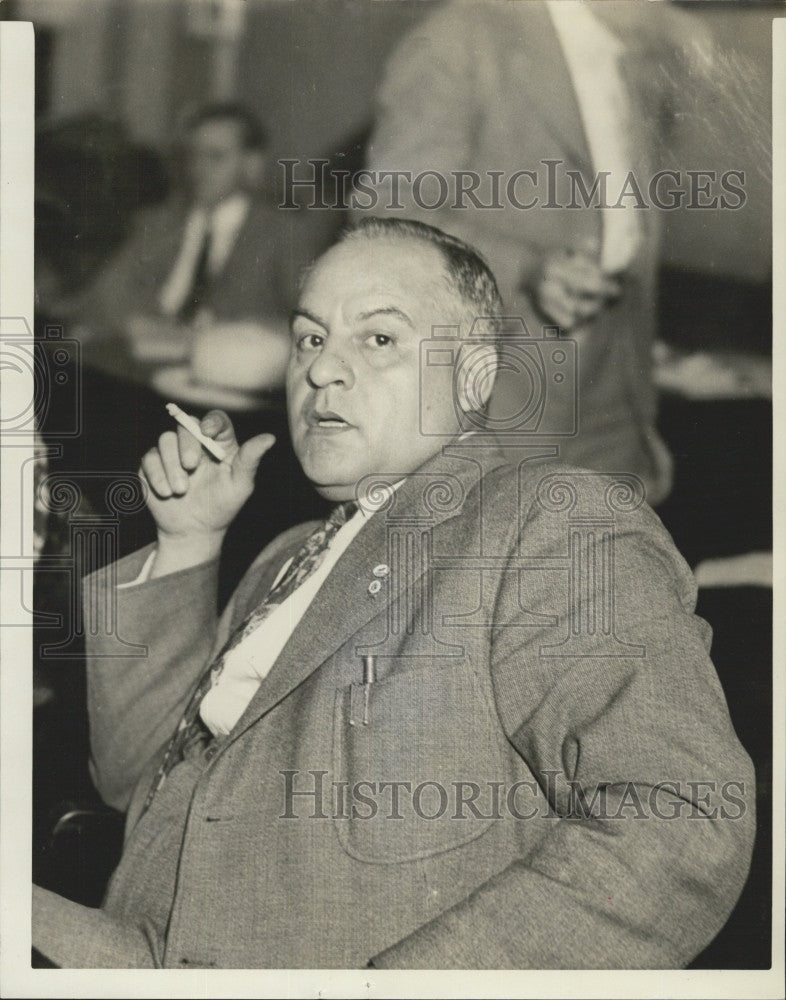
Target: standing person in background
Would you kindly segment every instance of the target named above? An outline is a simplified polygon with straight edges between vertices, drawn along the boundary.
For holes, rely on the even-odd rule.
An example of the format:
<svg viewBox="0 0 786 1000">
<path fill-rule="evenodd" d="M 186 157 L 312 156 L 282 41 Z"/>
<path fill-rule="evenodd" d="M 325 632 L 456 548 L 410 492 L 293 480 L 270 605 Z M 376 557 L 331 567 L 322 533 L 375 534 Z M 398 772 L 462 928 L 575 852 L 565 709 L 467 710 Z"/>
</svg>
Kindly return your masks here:
<svg viewBox="0 0 786 1000">
<path fill-rule="evenodd" d="M 377 120 L 367 164 L 376 177 L 378 204 L 438 226 L 480 248 L 497 276 L 508 313 L 525 318 L 530 338 L 542 338 L 543 327 L 554 326 L 577 343 L 578 391 L 576 415 L 549 411 L 553 424 L 539 427 L 538 444 L 546 444 L 564 460 L 600 470 L 629 471 L 642 477 L 649 502 L 657 505 L 671 490 L 672 459 L 655 429 L 656 399 L 650 373 L 655 317 L 659 235 L 658 209 L 642 210 L 635 183 L 644 190 L 657 170 L 665 117 L 688 43 L 701 53 L 694 20 L 689 18 L 692 42 L 685 43 L 684 16 L 662 4 L 623 2 L 583 3 L 570 1 L 449 3 L 429 15 L 404 38 L 388 64 L 379 93 Z M 488 412 L 493 423 L 521 410 L 532 391 L 531 374 L 511 357 L 512 370 L 501 370 Z M 418 189 L 384 172 L 437 173 L 447 184 L 449 197 L 439 197 L 436 177 Z"/>
</svg>

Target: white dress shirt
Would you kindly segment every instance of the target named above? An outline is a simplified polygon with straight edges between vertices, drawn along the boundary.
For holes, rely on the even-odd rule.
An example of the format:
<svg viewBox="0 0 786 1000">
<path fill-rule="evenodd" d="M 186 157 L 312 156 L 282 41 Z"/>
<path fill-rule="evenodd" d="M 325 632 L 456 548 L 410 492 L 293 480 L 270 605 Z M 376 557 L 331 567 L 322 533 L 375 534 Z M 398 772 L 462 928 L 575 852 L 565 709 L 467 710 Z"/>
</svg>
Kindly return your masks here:
<svg viewBox="0 0 786 1000">
<path fill-rule="evenodd" d="M 250 208 L 250 198 L 242 193 L 236 193 L 223 201 L 210 212 L 202 208 L 194 208 L 188 215 L 184 229 L 180 251 L 170 274 L 159 293 L 159 306 L 164 315 L 175 316 L 181 308 L 193 285 L 195 273 L 205 239 L 209 237 L 210 245 L 207 266 L 209 275 L 217 275 L 225 265 Z"/>
<path fill-rule="evenodd" d="M 320 564 L 308 578 L 280 604 L 276 606 L 262 623 L 227 655 L 222 672 L 213 687 L 203 699 L 200 708 L 201 718 L 214 735 L 228 734 L 242 714 L 341 555 L 359 532 L 372 511 L 361 508 L 338 530 L 331 540 Z M 144 583 L 149 577 L 156 554 L 154 548 L 134 581 L 119 585 L 117 589 L 126 589 Z M 271 587 L 275 586 L 290 566 L 292 559 L 288 559 L 282 566 Z"/>
<path fill-rule="evenodd" d="M 607 170 L 608 204 L 615 203 L 633 166 L 628 140 L 630 111 L 626 88 L 619 69 L 619 60 L 623 50 L 622 44 L 591 11 L 591 4 L 582 0 L 548 0 L 547 7 L 567 63 L 578 103 L 595 173 Z M 625 270 L 632 260 L 642 237 L 633 197 L 628 196 L 622 203 L 623 207 L 602 209 L 603 232 L 600 262 L 602 269 L 609 274 Z"/>
<path fill-rule="evenodd" d="M 222 671 L 213 687 L 203 699 L 200 708 L 201 719 L 216 736 L 229 733 L 246 708 L 341 555 L 363 527 L 368 515 L 361 507 L 338 531 L 332 539 L 317 569 L 280 604 L 276 606 L 262 623 L 227 655 Z M 291 558 L 281 568 L 272 586 L 276 585 L 291 564 Z"/>
</svg>

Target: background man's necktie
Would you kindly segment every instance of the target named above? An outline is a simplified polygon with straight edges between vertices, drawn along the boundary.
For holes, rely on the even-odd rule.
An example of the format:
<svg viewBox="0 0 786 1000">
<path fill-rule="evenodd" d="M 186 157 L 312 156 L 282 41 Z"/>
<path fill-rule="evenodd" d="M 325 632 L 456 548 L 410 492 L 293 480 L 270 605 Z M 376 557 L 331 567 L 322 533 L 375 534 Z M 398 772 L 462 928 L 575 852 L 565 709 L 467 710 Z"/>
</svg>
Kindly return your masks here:
<svg viewBox="0 0 786 1000">
<path fill-rule="evenodd" d="M 209 262 L 211 250 L 211 228 L 208 222 L 198 258 L 194 269 L 191 286 L 178 312 L 178 319 L 183 322 L 191 322 L 204 303 L 208 292 L 212 277 L 209 270 Z"/>
<path fill-rule="evenodd" d="M 341 503 L 333 510 L 327 520 L 308 537 L 286 571 L 264 599 L 235 630 L 202 676 L 171 739 L 163 760 L 154 778 L 142 811 L 146 811 L 171 769 L 183 759 L 183 751 L 192 740 L 203 736 L 204 729 L 199 717 L 199 710 L 202 700 L 219 678 L 229 654 L 264 622 L 274 608 L 284 602 L 319 566 L 332 539 L 358 508 L 355 501 Z"/>
</svg>

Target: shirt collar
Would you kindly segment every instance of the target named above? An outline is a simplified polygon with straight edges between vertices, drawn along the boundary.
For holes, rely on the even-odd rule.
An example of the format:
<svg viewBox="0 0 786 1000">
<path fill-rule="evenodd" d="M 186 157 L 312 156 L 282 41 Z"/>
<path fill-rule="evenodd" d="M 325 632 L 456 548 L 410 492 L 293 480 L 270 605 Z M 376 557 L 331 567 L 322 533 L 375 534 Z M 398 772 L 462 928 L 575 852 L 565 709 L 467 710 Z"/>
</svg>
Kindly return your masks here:
<svg viewBox="0 0 786 1000">
<path fill-rule="evenodd" d="M 201 207 L 195 207 L 191 213 L 191 220 L 199 221 L 204 228 L 209 225 L 212 232 L 223 230 L 231 231 L 238 229 L 245 219 L 250 207 L 250 197 L 244 192 L 237 192 L 224 199 L 211 209 L 207 210 Z"/>
<path fill-rule="evenodd" d="M 592 5 L 584 0 L 547 0 L 546 6 L 557 34 L 563 44 L 568 43 L 574 51 L 594 56 L 605 54 L 615 57 L 619 57 L 624 47 L 617 37 L 593 12 Z"/>
<path fill-rule="evenodd" d="M 238 228 L 244 220 L 249 208 L 250 200 L 247 194 L 238 192 L 221 201 L 213 210 L 211 214 L 211 224 L 214 229 L 218 228 L 233 229 Z"/>
</svg>

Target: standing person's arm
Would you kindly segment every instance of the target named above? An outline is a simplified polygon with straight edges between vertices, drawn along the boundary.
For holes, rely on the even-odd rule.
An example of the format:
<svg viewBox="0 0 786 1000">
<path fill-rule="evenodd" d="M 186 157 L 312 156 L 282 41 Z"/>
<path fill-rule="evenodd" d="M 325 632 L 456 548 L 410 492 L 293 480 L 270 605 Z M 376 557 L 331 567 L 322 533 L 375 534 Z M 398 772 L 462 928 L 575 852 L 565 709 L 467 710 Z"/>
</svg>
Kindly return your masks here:
<svg viewBox="0 0 786 1000">
<path fill-rule="evenodd" d="M 542 319 L 568 329 L 592 319 L 620 290 L 619 283 L 602 273 L 595 251 L 582 247 L 556 249 L 538 244 L 527 231 L 526 213 L 518 213 L 522 218 L 515 236 L 511 225 L 500 225 L 500 213 L 516 213 L 515 207 L 488 208 L 493 201 L 488 174 L 499 165 L 493 162 L 481 164 L 477 154 L 478 132 L 482 130 L 488 102 L 500 99 L 488 74 L 495 55 L 486 29 L 471 11 L 449 5 L 412 31 L 402 42 L 389 61 L 377 99 L 377 117 L 368 155 L 368 169 L 374 174 L 376 203 L 370 213 L 416 218 L 466 240 L 483 253 L 495 273 L 503 298 L 510 306 L 524 294 L 530 298 Z M 407 171 L 413 178 L 433 172 L 441 176 L 442 192 L 437 209 L 424 208 L 417 202 L 436 197 L 426 185 L 419 200 L 405 176 L 385 177 L 386 172 Z M 470 180 L 458 180 L 461 171 L 480 173 L 480 185 L 472 195 L 458 189 Z M 522 156 L 520 166 L 532 167 L 532 157 Z M 358 195 L 359 204 L 365 205 L 371 196 Z M 503 205 L 506 179 L 502 178 Z"/>
<path fill-rule="evenodd" d="M 494 55 L 484 50 L 484 31 L 473 37 L 473 13 L 460 5 L 447 5 L 418 25 L 401 42 L 387 63 L 377 95 L 375 127 L 370 141 L 366 165 L 374 180 L 373 206 L 364 209 L 373 196 L 358 193 L 356 219 L 368 214 L 415 218 L 468 240 L 486 256 L 505 295 L 539 267 L 543 250 L 521 238 L 503 234 L 497 219 L 499 212 L 474 207 L 471 198 L 462 198 L 462 209 L 450 209 L 456 198 L 456 171 L 476 169 L 475 134 L 484 114 L 485 93 L 483 67 Z M 420 207 L 405 176 L 385 177 L 386 172 L 408 171 L 412 178 L 431 170 L 441 176 L 447 186 L 447 196 L 434 211 Z M 489 195 L 481 189 L 477 197 L 485 201 Z"/>
</svg>

